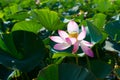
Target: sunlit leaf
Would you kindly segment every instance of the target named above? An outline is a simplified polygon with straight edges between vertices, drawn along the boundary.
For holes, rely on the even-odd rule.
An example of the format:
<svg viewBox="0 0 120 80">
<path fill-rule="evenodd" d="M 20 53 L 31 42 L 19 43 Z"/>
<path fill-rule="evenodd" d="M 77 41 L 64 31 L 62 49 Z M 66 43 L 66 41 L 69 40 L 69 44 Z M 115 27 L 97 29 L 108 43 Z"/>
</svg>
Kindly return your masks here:
<svg viewBox="0 0 120 80">
<path fill-rule="evenodd" d="M 17 30 L 21 31 L 20 30 L 32 32 L 36 34 L 37 34 L 42 27 L 41 24 L 36 23 L 38 22 L 30 21 L 24 21 L 16 23 L 12 29 L 12 33 L 14 31 L 19 31 Z"/>
<path fill-rule="evenodd" d="M 18 71 L 20 70 L 15 70 L 8 76 L 7 80 L 11 80 L 15 78 L 16 79 L 21 76 L 22 72 Z"/>
<path fill-rule="evenodd" d="M 76 54 L 69 53 L 63 52 L 57 52 L 59 53 L 54 53 L 52 57 L 52 58 L 65 57 L 74 57 L 78 56 L 79 57 L 83 57 L 84 55 L 84 53 Z"/>
<path fill-rule="evenodd" d="M 11 14 L 15 14 L 17 12 L 21 11 L 23 9 L 17 4 L 13 4 L 13 5 L 9 7 L 11 11 Z"/>
<path fill-rule="evenodd" d="M 109 8 L 112 7 L 111 2 L 110 0 L 94 0 L 95 6 L 96 4 L 96 9 L 99 11 L 103 12 L 108 11 Z"/>
<path fill-rule="evenodd" d="M 4 14 L 1 10 L 0 13 L 0 18 L 3 18 Z"/>
<path fill-rule="evenodd" d="M 64 57 L 64 56 L 75 57 L 75 55 L 71 53 L 60 52 L 58 53 L 54 53 L 52 57 L 53 58 Z"/>
<path fill-rule="evenodd" d="M 19 12 L 15 13 L 15 14 L 10 16 L 9 18 L 11 19 L 18 20 L 18 21 L 27 19 L 29 16 L 30 15 L 26 12 Z"/>
<path fill-rule="evenodd" d="M 105 20 L 106 16 L 107 15 L 100 13 L 96 14 L 95 14 L 93 18 L 93 24 L 100 29 L 103 30 L 103 26 L 105 25 L 106 18 Z"/>
<path fill-rule="evenodd" d="M 23 2 L 22 0 L 20 4 L 19 4 L 22 8 L 31 9 L 31 7 L 35 5 L 35 1 L 33 0 L 24 0 Z"/>
<path fill-rule="evenodd" d="M 60 29 L 64 27 L 64 25 L 60 20 L 58 16 L 57 12 L 48 10 L 49 9 L 42 9 L 34 11 L 37 13 L 38 17 L 37 17 L 40 22 L 43 26 L 49 30 L 56 30 Z"/>
</svg>

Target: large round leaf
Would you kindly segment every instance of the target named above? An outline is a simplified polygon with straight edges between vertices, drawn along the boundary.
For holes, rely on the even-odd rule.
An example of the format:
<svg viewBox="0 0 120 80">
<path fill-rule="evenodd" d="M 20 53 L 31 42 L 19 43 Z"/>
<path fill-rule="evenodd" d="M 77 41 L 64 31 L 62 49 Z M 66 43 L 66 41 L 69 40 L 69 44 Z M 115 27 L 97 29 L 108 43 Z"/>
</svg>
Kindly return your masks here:
<svg viewBox="0 0 120 80">
<path fill-rule="evenodd" d="M 51 11 L 47 9 L 43 9 L 39 10 L 34 11 L 37 13 L 38 17 L 37 17 L 40 22 L 43 26 L 49 30 L 56 30 L 61 29 L 65 26 L 64 25 L 60 20 L 57 13 L 53 11 Z"/>
<path fill-rule="evenodd" d="M 1 43 L 0 48 L 1 49 L 7 53 L 4 54 L 7 54 L 13 57 L 18 59 L 22 59 L 22 57 L 23 57 L 21 53 L 20 55 L 17 51 L 14 43 L 12 34 L 11 33 L 9 34 L 3 34 L 1 38 L 0 39 L 0 45 Z"/>
<path fill-rule="evenodd" d="M 110 10 L 108 9 L 112 7 L 111 2 L 110 0 L 93 0 L 96 6 L 96 9 L 101 12 L 104 12 Z"/>
<path fill-rule="evenodd" d="M 92 19 L 93 19 L 93 24 L 98 28 L 101 30 L 103 30 L 103 27 L 105 23 L 106 19 L 106 15 L 101 13 L 98 13 L 97 15 L 96 13 Z"/>
<path fill-rule="evenodd" d="M 13 31 L 11 32 L 20 30 L 27 31 L 35 33 L 35 34 L 39 32 L 39 31 L 42 27 L 42 25 L 37 23 L 38 22 L 30 21 L 22 21 L 17 23 L 13 26 L 12 30 Z"/>
<path fill-rule="evenodd" d="M 18 12 L 8 17 L 11 19 L 17 20 L 20 21 L 24 21 L 27 17 L 28 19 L 29 15 L 28 12 L 23 11 L 25 12 L 21 11 L 22 12 Z"/>
<path fill-rule="evenodd" d="M 44 45 L 42 41 L 39 37 L 40 36 L 35 35 L 34 33 L 21 31 L 15 31 L 17 32 L 13 32 L 13 41 L 15 45 L 14 45 L 16 49 L 17 53 L 15 54 L 19 54 L 18 53 L 22 55 L 22 58 L 20 59 L 16 57 L 14 57 L 14 54 L 8 54 L 8 52 L 7 52 L 2 49 L 0 49 L 0 64 L 2 64 L 7 67 L 16 68 L 22 71 L 29 71 L 33 69 L 37 66 L 40 64 L 41 65 L 42 67 L 43 65 L 39 63 L 41 63 L 43 60 L 46 52 L 45 49 Z"/>
<path fill-rule="evenodd" d="M 107 24 L 106 23 L 105 30 L 113 40 L 118 41 L 120 41 L 120 21 L 115 21 L 111 22 Z"/>
<path fill-rule="evenodd" d="M 90 22 L 88 20 L 87 23 L 89 31 L 91 38 L 92 42 L 95 43 L 101 41 L 103 39 L 103 35 L 99 29 L 94 25 Z"/>
<path fill-rule="evenodd" d="M 63 63 L 65 64 L 58 64 L 60 65 L 54 64 L 50 65 L 45 68 L 42 70 L 40 72 L 38 76 L 37 80 L 96 80 L 93 74 L 85 68 L 72 64 L 67 64 Z"/>
<path fill-rule="evenodd" d="M 112 66 L 104 62 L 99 60 L 94 60 L 96 61 L 91 61 L 91 69 L 93 73 L 94 73 L 96 77 L 100 79 L 104 79 L 109 73 L 110 75 L 110 73 L 112 70 Z"/>
</svg>

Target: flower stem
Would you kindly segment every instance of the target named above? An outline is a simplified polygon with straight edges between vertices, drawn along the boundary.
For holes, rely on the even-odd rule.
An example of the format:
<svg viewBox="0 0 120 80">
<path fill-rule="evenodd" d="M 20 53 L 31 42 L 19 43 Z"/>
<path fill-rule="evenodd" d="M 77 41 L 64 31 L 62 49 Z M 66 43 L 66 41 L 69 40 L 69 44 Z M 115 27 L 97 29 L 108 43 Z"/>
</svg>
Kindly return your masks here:
<svg viewBox="0 0 120 80">
<path fill-rule="evenodd" d="M 91 70 L 91 67 L 90 62 L 88 56 L 86 56 L 87 64 L 89 70 Z"/>
<path fill-rule="evenodd" d="M 78 58 L 77 53 L 75 56 L 76 64 L 79 65 L 78 60 Z"/>
<path fill-rule="evenodd" d="M 96 48 L 96 55 L 99 60 L 100 58 L 98 51 L 98 48 Z"/>
<path fill-rule="evenodd" d="M 66 56 L 64 56 L 60 58 L 56 63 L 56 64 L 60 64 Z"/>
</svg>

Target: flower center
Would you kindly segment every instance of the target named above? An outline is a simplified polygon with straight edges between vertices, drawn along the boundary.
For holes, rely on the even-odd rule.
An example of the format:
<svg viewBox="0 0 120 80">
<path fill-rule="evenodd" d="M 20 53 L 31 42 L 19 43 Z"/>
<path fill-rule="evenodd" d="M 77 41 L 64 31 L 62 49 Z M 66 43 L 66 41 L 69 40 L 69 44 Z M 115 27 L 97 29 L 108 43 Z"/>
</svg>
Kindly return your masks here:
<svg viewBox="0 0 120 80">
<path fill-rule="evenodd" d="M 78 33 L 77 32 L 73 32 L 69 34 L 69 37 L 73 38 L 77 38 L 78 37 Z"/>
</svg>

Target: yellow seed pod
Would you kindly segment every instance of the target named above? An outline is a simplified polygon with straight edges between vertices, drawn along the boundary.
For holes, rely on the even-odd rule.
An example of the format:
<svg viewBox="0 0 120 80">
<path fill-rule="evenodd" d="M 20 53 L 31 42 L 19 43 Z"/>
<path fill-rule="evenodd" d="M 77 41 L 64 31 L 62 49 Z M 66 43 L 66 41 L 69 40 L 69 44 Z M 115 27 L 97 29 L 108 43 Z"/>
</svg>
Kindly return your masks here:
<svg viewBox="0 0 120 80">
<path fill-rule="evenodd" d="M 73 32 L 69 34 L 69 37 L 73 38 L 77 38 L 78 37 L 78 33 L 77 32 Z"/>
</svg>

